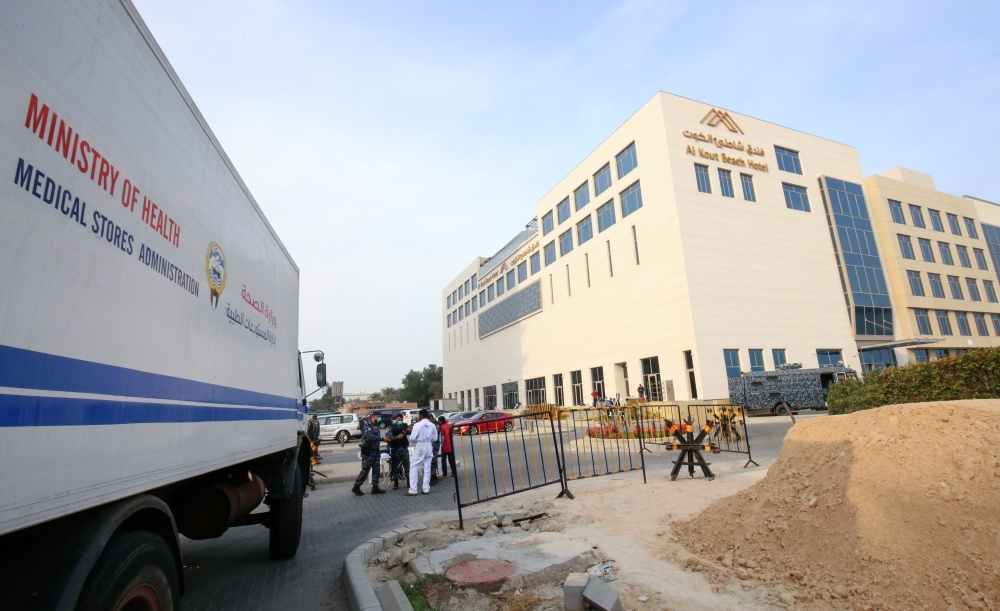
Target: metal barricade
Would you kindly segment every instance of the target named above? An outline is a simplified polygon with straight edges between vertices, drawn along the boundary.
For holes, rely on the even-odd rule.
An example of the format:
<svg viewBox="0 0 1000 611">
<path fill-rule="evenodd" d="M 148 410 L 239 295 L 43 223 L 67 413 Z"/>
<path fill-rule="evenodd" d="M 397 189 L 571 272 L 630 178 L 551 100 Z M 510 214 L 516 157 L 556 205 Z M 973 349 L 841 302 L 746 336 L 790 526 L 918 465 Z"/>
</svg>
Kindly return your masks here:
<svg viewBox="0 0 1000 611">
<path fill-rule="evenodd" d="M 702 451 L 717 453 L 724 452 L 746 454 L 748 459 L 743 468 L 756 463 L 752 458 L 744 408 L 738 405 L 724 404 L 711 404 L 682 406 L 673 404 L 651 403 L 638 403 L 636 408 L 642 421 L 643 447 L 650 445 L 663 445 L 669 450 L 677 450 L 682 452 L 671 475 L 673 479 L 685 461 L 692 475 L 696 464 L 701 467 L 706 476 L 714 478 L 701 455 Z"/>
<path fill-rule="evenodd" d="M 645 484 L 646 478 L 640 431 L 640 422 L 637 409 L 632 406 L 560 409 L 557 424 L 563 455 L 564 472 L 567 480 L 573 480 L 638 470 L 642 470 Z"/>
</svg>

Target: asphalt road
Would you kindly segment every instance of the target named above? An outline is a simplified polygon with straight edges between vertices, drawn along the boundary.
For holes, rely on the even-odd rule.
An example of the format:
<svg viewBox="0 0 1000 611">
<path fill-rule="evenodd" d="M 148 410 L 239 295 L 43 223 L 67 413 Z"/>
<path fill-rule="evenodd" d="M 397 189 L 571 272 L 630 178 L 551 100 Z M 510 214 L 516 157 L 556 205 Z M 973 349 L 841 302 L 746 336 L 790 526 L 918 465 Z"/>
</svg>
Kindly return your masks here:
<svg viewBox="0 0 1000 611">
<path fill-rule="evenodd" d="M 406 497 L 403 489 L 383 495 L 356 497 L 350 493 L 351 483 L 320 484 L 305 500 L 302 539 L 298 554 L 290 560 L 275 563 L 268 557 L 268 530 L 259 526 L 235 527 L 217 540 L 197 541 L 182 539 L 185 568 L 186 590 L 182 602 L 186 611 L 234 611 L 302 609 L 346 609 L 346 602 L 340 580 L 343 559 L 349 551 L 367 539 L 410 521 L 410 515 L 455 508 L 454 487 L 450 481 L 434 487 L 430 495 Z M 788 417 L 750 418 L 749 431 L 754 460 L 766 466 L 777 457 L 785 434 L 792 424 Z M 665 477 L 678 453 L 656 448 L 645 456 L 648 477 Z M 721 478 L 727 470 L 740 468 L 746 460 L 745 455 L 711 455 L 712 467 Z M 357 442 L 352 440 L 347 447 L 348 451 L 327 455 L 323 462 L 359 462 L 356 454 Z M 478 443 L 477 439 L 465 438 L 467 443 Z M 803 417 L 819 417 L 821 412 Z"/>
</svg>

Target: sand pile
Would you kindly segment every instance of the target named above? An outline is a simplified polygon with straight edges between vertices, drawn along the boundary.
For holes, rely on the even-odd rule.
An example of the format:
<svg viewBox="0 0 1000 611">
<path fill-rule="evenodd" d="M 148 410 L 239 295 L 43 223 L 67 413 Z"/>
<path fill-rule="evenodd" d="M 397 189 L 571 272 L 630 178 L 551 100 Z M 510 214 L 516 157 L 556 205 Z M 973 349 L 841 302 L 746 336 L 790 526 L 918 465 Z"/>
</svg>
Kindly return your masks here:
<svg viewBox="0 0 1000 611">
<path fill-rule="evenodd" d="M 761 482 L 737 494 L 714 502 L 698 516 L 674 527 L 683 544 L 702 559 L 694 565 L 731 582 L 776 587 L 782 603 L 795 609 L 1000 609 L 1000 401 L 985 400 L 898 405 L 842 416 L 812 419 L 798 423 L 787 435 L 780 456 Z"/>
</svg>

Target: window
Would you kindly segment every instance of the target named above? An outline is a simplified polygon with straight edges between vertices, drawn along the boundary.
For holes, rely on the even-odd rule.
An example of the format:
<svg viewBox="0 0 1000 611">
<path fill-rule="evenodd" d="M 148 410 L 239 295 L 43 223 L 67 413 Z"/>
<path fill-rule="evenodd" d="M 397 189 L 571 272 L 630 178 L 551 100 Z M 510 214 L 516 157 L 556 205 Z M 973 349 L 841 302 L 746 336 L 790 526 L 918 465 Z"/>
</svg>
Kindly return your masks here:
<svg viewBox="0 0 1000 611">
<path fill-rule="evenodd" d="M 454 305 L 457 303 L 459 296 L 458 297 L 458 292 L 457 288 L 454 292 L 453 290 L 452 299 L 452 305 Z"/>
<path fill-rule="evenodd" d="M 558 223 L 561 224 L 569 218 L 571 213 L 570 208 L 569 202 L 569 198 L 567 197 L 557 205 L 556 210 Z"/>
<path fill-rule="evenodd" d="M 478 301 L 477 297 L 474 296 L 472 300 L 471 301 L 471 311 L 475 313 L 478 309 Z"/>
<path fill-rule="evenodd" d="M 746 201 L 756 202 L 756 199 L 752 175 L 744 174 L 740 174 L 743 192 L 743 196 Z"/>
<path fill-rule="evenodd" d="M 496 283 L 497 295 L 498 298 L 504 294 L 505 288 L 505 283 L 504 278 L 502 275 Z"/>
<path fill-rule="evenodd" d="M 634 143 L 632 143 L 623 151 L 616 156 L 616 160 L 618 173 L 618 178 L 620 179 L 637 167 L 637 160 Z"/>
<path fill-rule="evenodd" d="M 778 167 L 781 170 L 801 175 L 802 173 L 798 152 L 781 147 L 775 146 L 775 151 L 777 159 Z"/>
<path fill-rule="evenodd" d="M 992 303 L 998 303 L 997 294 L 992 280 L 983 280 L 984 289 L 987 297 L 987 300 Z"/>
<path fill-rule="evenodd" d="M 898 234 L 898 240 L 901 252 L 903 258 L 914 260 L 915 258 L 914 250 L 913 250 L 910 236 Z"/>
<path fill-rule="evenodd" d="M 915 309 L 914 311 L 918 329 L 918 333 L 925 335 L 929 335 L 933 334 L 927 309 Z"/>
<path fill-rule="evenodd" d="M 470 280 L 466 280 L 464 284 L 464 294 L 467 295 L 470 293 Z"/>
<path fill-rule="evenodd" d="M 888 367 L 896 367 L 895 352 L 891 349 L 868 349 L 859 351 L 862 368 L 862 372 L 867 373 L 873 371 L 880 371 Z"/>
<path fill-rule="evenodd" d="M 616 223 L 614 201 L 610 200 L 605 204 L 598 208 L 597 213 L 599 232 L 602 232 Z"/>
<path fill-rule="evenodd" d="M 920 272 L 916 271 L 908 270 L 907 274 L 911 290 L 913 296 L 921 297 L 925 296 L 924 289 L 920 275 Z"/>
<path fill-rule="evenodd" d="M 949 349 L 935 349 L 935 358 L 938 359 L 949 358 Z"/>
<path fill-rule="evenodd" d="M 989 336 L 987 325 L 985 319 L 985 314 L 981 313 L 973 313 L 974 320 L 977 330 L 978 336 Z"/>
<path fill-rule="evenodd" d="M 584 219 L 577 223 L 577 242 L 581 245 L 590 240 L 593 236 L 593 229 L 591 216 L 587 215 Z"/>
<path fill-rule="evenodd" d="M 720 188 L 721 194 L 725 197 L 734 198 L 733 184 L 732 183 L 731 172 L 720 168 L 718 171 L 720 183 Z"/>
<path fill-rule="evenodd" d="M 641 360 L 643 375 L 643 383 L 646 393 L 646 397 L 648 401 L 664 401 L 658 357 L 648 357 Z"/>
<path fill-rule="evenodd" d="M 968 268 L 972 268 L 971 263 L 968 253 L 967 247 L 960 245 L 956 245 L 956 250 L 958 254 L 961 266 Z"/>
<path fill-rule="evenodd" d="M 977 248 L 973 248 L 974 255 L 977 262 L 977 265 L 980 270 L 988 270 L 988 268 L 985 256 L 983 249 Z"/>
<path fill-rule="evenodd" d="M 574 206 L 577 211 L 589 203 L 590 199 L 589 192 L 589 182 L 585 182 L 576 189 L 574 191 Z"/>
<path fill-rule="evenodd" d="M 571 381 L 573 404 L 575 406 L 580 406 L 585 405 L 583 394 L 582 379 L 582 371 L 579 370 L 575 371 L 571 371 Z"/>
<path fill-rule="evenodd" d="M 564 256 L 573 250 L 573 243 L 572 230 L 568 230 L 559 236 L 559 250 L 560 256 Z"/>
<path fill-rule="evenodd" d="M 913 349 L 914 358 L 915 362 L 920 363 L 929 362 L 929 353 L 927 349 Z"/>
<path fill-rule="evenodd" d="M 487 287 L 487 300 L 488 302 L 492 302 L 495 298 L 494 289 L 495 291 L 494 286 L 495 285 L 491 284 Z"/>
<path fill-rule="evenodd" d="M 944 232 L 943 222 L 939 211 L 934 209 L 928 209 L 928 211 L 934 231 Z"/>
<path fill-rule="evenodd" d="M 550 211 L 542 216 L 542 228 L 543 236 L 553 231 L 554 227 L 554 220 L 553 213 L 554 212 Z"/>
<path fill-rule="evenodd" d="M 540 258 L 540 253 L 536 252 L 529 257 L 530 268 L 531 276 L 539 272 L 541 267 Z"/>
<path fill-rule="evenodd" d="M 955 314 L 960 336 L 972 336 L 971 330 L 966 312 L 960 312 L 956 311 Z"/>
<path fill-rule="evenodd" d="M 892 219 L 894 223 L 905 225 L 905 219 L 900 202 L 889 199 L 888 203 Z"/>
<path fill-rule="evenodd" d="M 811 212 L 805 188 L 785 183 L 782 184 L 787 208 L 808 212 Z"/>
<path fill-rule="evenodd" d="M 953 260 L 949 244 L 944 242 L 938 242 L 939 250 L 942 258 L 942 262 L 946 265 L 954 265 L 954 260 Z"/>
<path fill-rule="evenodd" d="M 446 308 L 450 309 L 452 305 L 452 301 L 450 293 L 446 298 L 447 304 Z"/>
<path fill-rule="evenodd" d="M 481 308 L 485 306 L 487 302 L 486 299 L 486 291 L 484 290 L 479 292 L 479 307 Z"/>
<path fill-rule="evenodd" d="M 948 281 L 950 290 L 953 298 L 957 300 L 963 300 L 964 297 L 959 278 L 956 276 L 947 276 Z"/>
<path fill-rule="evenodd" d="M 922 255 L 923 260 L 926 262 L 935 263 L 936 262 L 930 240 L 923 238 L 918 238 L 918 241 Z"/>
<path fill-rule="evenodd" d="M 975 227 L 975 223 L 973 219 L 967 217 L 963 217 L 967 232 L 968 236 L 973 239 L 978 239 L 978 233 Z"/>
<path fill-rule="evenodd" d="M 638 181 L 620 193 L 621 206 L 623 218 L 634 212 L 642 207 L 642 202 L 640 186 Z"/>
<path fill-rule="evenodd" d="M 467 318 L 471 313 L 471 303 L 470 301 L 466 301 L 464 305 L 464 314 Z"/>
<path fill-rule="evenodd" d="M 612 182 L 611 180 L 610 165 L 606 164 L 596 173 L 594 175 L 595 193 L 595 197 L 599 195 L 606 190 L 611 187 Z"/>
<path fill-rule="evenodd" d="M 511 270 L 506 277 L 507 278 L 506 287 L 508 290 L 512 290 L 516 286 L 515 270 Z"/>
<path fill-rule="evenodd" d="M 741 378 L 741 369 L 739 359 L 739 353 L 737 349 L 724 349 L 724 356 L 727 378 Z"/>
<path fill-rule="evenodd" d="M 503 409 L 508 410 L 516 409 L 520 402 L 519 399 L 518 382 L 510 382 L 501 384 L 502 394 Z"/>
<path fill-rule="evenodd" d="M 477 283 L 477 274 L 473 274 L 471 280 L 472 290 L 475 290 Z"/>
<path fill-rule="evenodd" d="M 841 350 L 818 349 L 817 352 L 819 367 L 829 367 L 836 366 L 843 361 Z"/>
<path fill-rule="evenodd" d="M 892 309 L 885 307 L 867 307 L 855 306 L 855 313 L 856 335 L 893 335 Z"/>
<path fill-rule="evenodd" d="M 459 307 L 457 311 L 458 315 L 458 320 L 460 321 L 464 319 L 464 308 L 460 307 Z"/>
<path fill-rule="evenodd" d="M 994 314 L 990 314 L 994 329 L 994 335 L 1000 336 L 1000 314 L 992 313 Z"/>
<path fill-rule="evenodd" d="M 695 164 L 695 168 L 698 191 L 704 193 L 711 194 L 711 186 L 707 166 L 699 164 Z"/>
<path fill-rule="evenodd" d="M 458 299 L 461 299 L 464 295 L 464 288 L 461 284 L 457 289 L 457 293 Z"/>
<path fill-rule="evenodd" d="M 597 391 L 600 399 L 606 398 L 605 392 L 603 371 L 603 367 L 596 367 L 590 369 L 592 381 L 592 391 Z"/>
<path fill-rule="evenodd" d="M 977 280 L 973 278 L 966 278 L 966 285 L 970 296 L 970 300 L 976 302 L 982 301 L 980 293 L 978 286 Z"/>
<path fill-rule="evenodd" d="M 452 325 L 452 316 L 450 312 L 447 316 L 447 326 L 449 329 Z"/>
<path fill-rule="evenodd" d="M 528 276 L 528 265 L 526 261 L 522 261 L 517 267 L 517 279 L 519 283 L 526 281 Z"/>
<path fill-rule="evenodd" d="M 949 336 L 953 335 L 951 326 L 947 311 L 937 310 L 935 312 L 941 336 L 942 335 Z"/>
<path fill-rule="evenodd" d="M 983 238 L 986 240 L 988 249 L 993 265 L 993 269 L 998 275 L 1000 279 L 1000 227 L 986 224 L 980 223 L 981 228 L 983 232 Z"/>
<path fill-rule="evenodd" d="M 913 225 L 918 228 L 925 228 L 925 225 L 922 213 L 921 207 L 910 204 L 908 205 Z"/>
<path fill-rule="evenodd" d="M 555 404 L 560 407 L 564 407 L 565 405 L 564 399 L 563 378 L 563 374 L 553 374 L 553 380 L 554 396 Z"/>
<path fill-rule="evenodd" d="M 772 355 L 775 369 L 779 368 L 786 363 L 785 349 L 772 349 Z"/>
<path fill-rule="evenodd" d="M 932 291 L 933 298 L 945 298 L 945 295 L 940 275 L 935 273 L 928 273 L 928 276 Z"/>
<path fill-rule="evenodd" d="M 546 404 L 546 400 L 545 377 L 525 379 L 526 395 L 527 406 Z"/>
<path fill-rule="evenodd" d="M 962 234 L 957 215 L 949 213 L 946 214 L 952 235 L 962 236 Z"/>
<path fill-rule="evenodd" d="M 765 369 L 764 364 L 763 349 L 750 349 L 749 352 L 751 371 L 764 371 Z"/>
<path fill-rule="evenodd" d="M 547 266 L 555 262 L 556 258 L 555 242 L 553 241 L 545 245 L 544 250 L 545 265 Z"/>
</svg>

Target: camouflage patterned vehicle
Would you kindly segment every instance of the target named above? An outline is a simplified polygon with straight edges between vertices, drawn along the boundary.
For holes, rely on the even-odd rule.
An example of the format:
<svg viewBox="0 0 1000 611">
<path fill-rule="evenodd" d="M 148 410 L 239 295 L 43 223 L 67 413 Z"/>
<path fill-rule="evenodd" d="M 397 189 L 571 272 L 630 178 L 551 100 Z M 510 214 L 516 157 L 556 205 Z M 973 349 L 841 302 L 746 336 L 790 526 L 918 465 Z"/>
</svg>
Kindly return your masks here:
<svg viewBox="0 0 1000 611">
<path fill-rule="evenodd" d="M 760 371 L 744 372 L 741 377 L 729 379 L 729 394 L 731 403 L 745 406 L 749 413 L 783 415 L 802 409 L 825 409 L 828 390 L 830 386 L 838 381 L 859 378 L 853 369 L 843 366 L 833 366 L 811 369 L 803 369 L 792 364 L 773 371 Z"/>
</svg>

